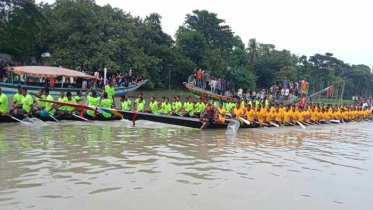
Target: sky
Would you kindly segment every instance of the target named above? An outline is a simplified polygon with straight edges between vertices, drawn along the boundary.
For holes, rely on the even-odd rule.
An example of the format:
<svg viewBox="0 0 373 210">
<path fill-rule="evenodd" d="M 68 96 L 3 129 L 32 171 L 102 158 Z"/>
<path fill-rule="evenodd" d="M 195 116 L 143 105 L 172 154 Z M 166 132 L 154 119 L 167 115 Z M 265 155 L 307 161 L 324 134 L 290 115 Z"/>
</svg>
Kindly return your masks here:
<svg viewBox="0 0 373 210">
<path fill-rule="evenodd" d="M 224 19 L 236 35 L 239 35 L 246 45 L 251 38 L 255 38 L 260 43 L 274 44 L 278 50 L 286 49 L 297 55 L 311 56 L 317 53 L 323 54 L 327 52 L 333 53 L 335 57 L 349 64 L 365 64 L 372 68 L 373 64 L 373 0 L 186 0 L 182 1 L 176 0 L 96 0 L 96 4 L 103 5 L 109 4 L 113 7 L 117 7 L 133 15 L 143 18 L 152 13 L 159 13 L 162 17 L 162 26 L 164 31 L 174 37 L 177 29 L 184 22 L 186 15 L 194 10 L 207 10 L 218 14 L 218 18 Z M 53 4 L 54 0 L 42 0 Z"/>
</svg>

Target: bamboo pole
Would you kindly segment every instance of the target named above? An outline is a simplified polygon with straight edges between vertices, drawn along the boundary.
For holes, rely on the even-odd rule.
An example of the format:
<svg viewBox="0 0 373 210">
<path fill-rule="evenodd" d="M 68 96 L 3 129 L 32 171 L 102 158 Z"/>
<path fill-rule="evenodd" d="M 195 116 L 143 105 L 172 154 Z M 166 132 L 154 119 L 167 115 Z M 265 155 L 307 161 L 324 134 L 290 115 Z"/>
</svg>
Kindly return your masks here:
<svg viewBox="0 0 373 210">
<path fill-rule="evenodd" d="M 340 103 L 342 104 L 343 98 L 345 87 L 345 83 L 344 81 L 341 95 L 341 99 Z"/>
</svg>

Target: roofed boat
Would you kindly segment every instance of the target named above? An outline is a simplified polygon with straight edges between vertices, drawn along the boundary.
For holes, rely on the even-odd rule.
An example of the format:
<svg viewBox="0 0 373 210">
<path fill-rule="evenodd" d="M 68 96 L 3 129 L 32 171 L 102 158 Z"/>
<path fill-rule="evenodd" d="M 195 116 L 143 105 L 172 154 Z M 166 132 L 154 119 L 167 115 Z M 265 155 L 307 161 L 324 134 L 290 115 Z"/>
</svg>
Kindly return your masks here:
<svg viewBox="0 0 373 210">
<path fill-rule="evenodd" d="M 13 82 L 14 75 L 12 74 L 25 75 L 44 78 L 54 78 L 63 76 L 68 77 L 90 79 L 94 76 L 81 72 L 64 68 L 44 66 L 21 66 L 17 67 L 9 68 L 8 71 L 10 71 L 12 81 L 5 83 L 0 81 L 0 86 L 5 94 L 16 94 L 17 92 L 18 85 L 22 85 L 22 87 L 26 87 L 30 92 L 36 92 L 40 89 L 44 89 L 46 87 L 39 84 L 33 85 L 27 82 Z M 148 81 L 146 80 L 137 83 L 128 87 L 115 87 L 115 97 L 119 97 L 134 91 L 143 85 Z M 83 89 L 79 88 L 64 88 L 62 82 L 60 87 L 49 87 L 50 94 L 53 96 L 59 96 L 61 91 L 66 92 L 77 92 Z"/>
</svg>

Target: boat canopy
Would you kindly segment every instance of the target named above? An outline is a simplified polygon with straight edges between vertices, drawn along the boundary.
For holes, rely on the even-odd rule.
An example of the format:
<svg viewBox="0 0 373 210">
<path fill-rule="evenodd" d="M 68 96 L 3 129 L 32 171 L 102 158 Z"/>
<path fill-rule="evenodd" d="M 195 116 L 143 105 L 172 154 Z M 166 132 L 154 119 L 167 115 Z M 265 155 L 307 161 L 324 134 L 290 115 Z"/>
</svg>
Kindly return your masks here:
<svg viewBox="0 0 373 210">
<path fill-rule="evenodd" d="M 93 76 L 82 72 L 77 71 L 59 67 L 41 66 L 21 66 L 17 67 L 12 67 L 8 69 L 8 71 L 12 71 L 20 75 L 24 74 L 29 75 L 40 77 L 48 77 L 48 78 L 61 76 L 68 77 L 89 78 L 93 78 Z"/>
</svg>

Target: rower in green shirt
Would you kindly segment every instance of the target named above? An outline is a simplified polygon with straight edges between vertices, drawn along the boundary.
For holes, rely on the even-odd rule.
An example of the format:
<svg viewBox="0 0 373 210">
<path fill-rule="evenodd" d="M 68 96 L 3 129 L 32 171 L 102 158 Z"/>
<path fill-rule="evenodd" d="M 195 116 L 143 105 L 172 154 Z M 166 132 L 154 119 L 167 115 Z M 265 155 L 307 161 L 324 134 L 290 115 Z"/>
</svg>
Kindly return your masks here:
<svg viewBox="0 0 373 210">
<path fill-rule="evenodd" d="M 149 105 L 149 112 L 153 113 L 154 114 L 158 114 L 158 102 L 157 102 L 155 97 L 153 96 L 152 95 L 150 99 L 151 101 Z"/>
<path fill-rule="evenodd" d="M 112 100 L 108 98 L 108 95 L 105 91 L 103 94 L 103 99 L 101 101 L 101 107 L 108 108 L 110 109 L 112 106 Z M 106 118 L 111 118 L 112 116 L 112 114 L 111 113 L 103 112 L 102 115 Z"/>
<path fill-rule="evenodd" d="M 36 107 L 35 111 L 39 111 L 43 109 L 45 109 L 46 103 L 42 101 L 39 100 L 42 99 L 46 99 L 46 96 L 44 94 L 43 89 L 39 89 L 38 95 L 34 94 L 35 93 L 30 93 L 30 94 L 35 96 L 36 98 L 35 97 L 35 102 L 37 102 L 37 109 Z"/>
<path fill-rule="evenodd" d="M 33 110 L 33 104 L 34 102 L 30 94 L 27 93 L 27 89 L 26 87 L 22 87 L 23 102 L 22 103 L 22 114 L 26 117 L 31 115 Z"/>
<path fill-rule="evenodd" d="M 105 85 L 105 88 L 104 86 L 103 91 L 107 93 L 108 97 L 108 99 L 112 100 L 112 104 L 113 104 L 115 108 L 115 102 L 114 98 L 115 94 L 114 81 L 112 81 L 108 84 L 110 85 Z"/>
<path fill-rule="evenodd" d="M 41 115 L 39 116 L 45 117 L 49 117 L 49 113 L 52 116 L 56 115 L 55 114 L 55 108 L 54 110 L 55 105 L 52 103 L 46 102 L 46 106 L 44 110 L 40 110 L 40 113 L 36 113 Z M 55 99 L 49 94 L 49 90 L 46 88 L 44 91 L 44 95 L 46 96 L 46 100 L 48 100 L 52 101 Z"/>
<path fill-rule="evenodd" d="M 66 95 L 65 99 L 64 97 L 64 102 L 68 103 L 77 104 L 75 99 L 72 97 L 72 93 L 71 92 L 67 92 Z M 65 115 L 68 114 L 75 114 L 75 112 L 77 108 L 69 106 L 66 106 L 66 109 L 63 114 Z"/>
<path fill-rule="evenodd" d="M 138 106 L 140 102 L 139 101 L 140 98 L 142 98 L 142 102 L 140 103 L 143 103 L 144 107 L 145 107 L 146 102 L 145 101 L 143 98 L 143 94 L 141 93 L 137 96 L 139 97 L 135 100 L 134 105 L 135 103 L 135 110 L 137 110 L 137 106 Z"/>
<path fill-rule="evenodd" d="M 74 98 L 77 104 L 82 104 L 83 102 L 82 96 L 82 92 L 80 89 L 77 94 Z"/>
<path fill-rule="evenodd" d="M 182 113 L 181 114 L 182 108 L 182 103 L 180 101 L 180 96 L 176 96 L 175 99 L 174 104 L 173 102 L 172 113 L 174 115 L 181 115 Z"/>
<path fill-rule="evenodd" d="M 128 99 L 128 95 L 122 95 L 121 98 L 121 109 L 124 111 L 131 111 L 131 100 Z"/>
<path fill-rule="evenodd" d="M 196 103 L 195 114 L 199 115 L 205 108 L 205 104 L 203 103 L 201 98 L 200 98 L 198 103 Z"/>
<path fill-rule="evenodd" d="M 20 85 L 18 87 L 18 93 L 15 94 L 13 98 L 14 103 L 13 104 L 13 108 L 16 109 L 22 109 L 23 101 L 22 89 Z"/>
<path fill-rule="evenodd" d="M 0 86 L 0 88 L 0 117 L 1 115 L 5 115 L 7 114 L 8 104 L 8 98 L 4 93 L 3 94 Z"/>
<path fill-rule="evenodd" d="M 65 100 L 65 93 L 62 91 L 60 91 L 60 97 L 56 100 L 59 102 L 64 102 Z M 67 107 L 65 106 L 59 106 L 58 111 L 57 109 L 58 113 L 60 111 L 66 111 L 67 109 Z"/>
<path fill-rule="evenodd" d="M 170 114 L 171 110 L 172 112 L 171 104 L 169 102 L 169 98 L 166 97 L 165 100 L 164 104 L 162 106 L 162 114 L 168 114 L 166 115 Z"/>
<path fill-rule="evenodd" d="M 141 97 L 139 97 L 138 104 L 136 108 L 137 108 L 136 111 L 140 112 L 144 112 L 145 111 L 145 107 L 143 102 L 143 98 Z"/>
<path fill-rule="evenodd" d="M 89 89 L 86 93 L 87 100 L 88 102 L 88 106 L 98 107 L 100 103 L 100 99 L 101 98 L 97 97 L 97 92 L 93 90 L 91 89 L 93 88 Z M 86 111 L 87 115 L 94 117 L 95 117 L 95 111 L 92 110 L 88 110 Z M 92 91 L 92 95 L 91 96 L 87 95 Z"/>
</svg>

